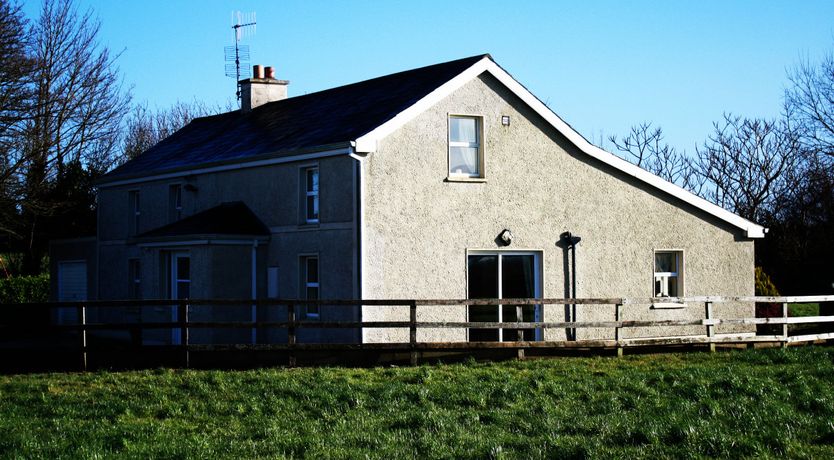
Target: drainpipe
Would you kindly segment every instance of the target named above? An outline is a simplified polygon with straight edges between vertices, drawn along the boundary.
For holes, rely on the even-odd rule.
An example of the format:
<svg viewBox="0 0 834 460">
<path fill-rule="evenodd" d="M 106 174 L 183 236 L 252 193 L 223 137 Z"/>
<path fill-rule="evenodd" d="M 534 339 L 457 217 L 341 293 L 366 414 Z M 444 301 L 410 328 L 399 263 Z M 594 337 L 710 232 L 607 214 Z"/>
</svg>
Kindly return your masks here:
<svg viewBox="0 0 834 460">
<path fill-rule="evenodd" d="M 365 233 L 365 207 L 366 193 L 365 160 L 367 156 L 356 153 L 352 145 L 350 155 L 356 162 L 353 174 L 356 187 L 354 191 L 355 195 L 355 213 L 354 217 L 355 227 L 355 243 L 357 247 L 355 251 L 356 263 L 354 269 L 356 272 L 356 299 L 363 299 L 365 294 L 364 280 L 365 256 L 366 247 L 364 239 Z M 360 328 L 357 337 L 357 341 L 361 343 L 364 342 L 365 328 Z M 358 322 L 362 322 L 363 312 L 363 308 L 360 304 L 358 307 Z"/>
<path fill-rule="evenodd" d="M 571 277 L 570 285 L 571 287 L 570 298 L 576 299 L 577 282 L 576 279 L 576 245 L 581 241 L 581 237 L 571 234 L 571 232 L 565 232 L 560 235 L 561 242 L 568 251 L 571 259 L 571 267 L 569 276 Z M 576 322 L 576 305 L 574 302 L 570 307 L 570 322 Z M 576 340 L 576 328 L 570 328 L 568 335 L 568 340 Z"/>
<path fill-rule="evenodd" d="M 254 239 L 252 244 L 251 257 L 251 298 L 254 302 L 257 299 L 257 256 L 258 240 Z M 251 304 L 251 321 L 254 323 L 257 319 L 257 307 L 255 303 Z M 253 325 L 251 332 L 251 340 L 252 344 L 257 344 L 257 328 Z"/>
</svg>

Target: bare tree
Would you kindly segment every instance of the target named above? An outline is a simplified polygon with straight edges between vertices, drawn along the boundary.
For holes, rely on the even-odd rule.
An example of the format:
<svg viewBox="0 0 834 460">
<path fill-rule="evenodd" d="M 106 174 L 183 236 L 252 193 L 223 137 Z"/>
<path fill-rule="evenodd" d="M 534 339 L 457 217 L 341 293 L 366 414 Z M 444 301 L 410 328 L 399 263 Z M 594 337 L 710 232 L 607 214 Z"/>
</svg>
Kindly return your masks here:
<svg viewBox="0 0 834 460">
<path fill-rule="evenodd" d="M 195 118 L 222 112 L 220 107 L 212 108 L 199 101 L 188 103 L 179 101 L 169 109 L 150 110 L 146 104 L 135 105 L 127 118 L 123 142 L 123 159 L 128 160 L 134 158 L 183 127 L 189 123 Z"/>
<path fill-rule="evenodd" d="M 653 127 L 651 123 L 645 122 L 631 127 L 629 134 L 618 140 L 616 136 L 610 136 L 609 140 L 619 151 L 622 158 L 666 180 L 696 193 L 700 192 L 704 182 L 695 172 L 691 160 L 683 153 L 679 152 L 664 141 L 662 127 Z"/>
<path fill-rule="evenodd" d="M 806 59 L 802 60 L 798 65 L 788 72 L 788 77 L 792 85 L 787 89 L 785 99 L 787 115 L 799 131 L 804 146 L 814 153 L 826 155 L 834 158 L 834 51 L 829 51 L 818 66 Z"/>
<path fill-rule="evenodd" d="M 34 62 L 27 56 L 28 34 L 28 25 L 20 10 L 20 6 L 5 0 L 0 0 L 0 231 L 4 234 L 15 234 L 14 226 L 8 225 L 16 220 L 16 211 L 14 193 L 18 188 L 16 154 L 21 145 L 20 129 L 30 110 L 32 90 L 29 79 Z"/>
<path fill-rule="evenodd" d="M 697 152 L 696 170 L 706 181 L 703 196 L 717 204 L 751 221 L 762 221 L 767 213 L 776 212 L 781 205 L 779 197 L 789 189 L 788 174 L 796 169 L 803 159 L 803 150 L 795 130 L 790 129 L 786 121 L 750 119 L 725 114 L 723 120 L 714 124 L 715 131 Z"/>
<path fill-rule="evenodd" d="M 12 200 L 18 215 L 14 221 L 6 223 L 7 233 L 15 237 L 24 256 L 24 268 L 29 272 L 37 272 L 49 238 L 63 236 L 62 232 L 70 231 L 68 211 L 81 208 L 93 219 L 91 194 L 81 189 L 75 181 L 80 180 L 86 185 L 113 165 L 118 157 L 118 142 L 122 120 L 128 109 L 130 96 L 123 90 L 114 55 L 98 42 L 99 24 L 90 11 L 80 14 L 71 0 L 45 0 L 39 16 L 31 25 L 26 53 L 35 66 L 28 84 L 30 90 L 29 101 L 23 106 L 27 113 L 14 127 L 19 140 L 6 158 L 10 176 L 7 182 L 14 189 L 5 191 L 6 199 Z"/>
</svg>

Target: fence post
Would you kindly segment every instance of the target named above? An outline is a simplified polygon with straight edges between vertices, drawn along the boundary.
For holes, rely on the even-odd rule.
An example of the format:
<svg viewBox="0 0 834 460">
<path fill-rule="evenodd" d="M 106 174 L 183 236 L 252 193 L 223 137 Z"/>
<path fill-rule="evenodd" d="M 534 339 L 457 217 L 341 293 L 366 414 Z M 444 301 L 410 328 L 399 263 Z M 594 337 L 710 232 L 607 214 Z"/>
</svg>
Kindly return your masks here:
<svg viewBox="0 0 834 460">
<path fill-rule="evenodd" d="M 788 335 L 788 322 L 784 322 L 782 328 L 782 332 L 783 340 L 781 344 L 782 348 L 787 347 Z M 782 304 L 782 316 L 786 321 L 788 317 L 788 303 L 786 302 Z"/>
<path fill-rule="evenodd" d="M 516 322 L 523 322 L 523 309 L 522 305 L 516 305 Z M 517 340 L 522 342 L 525 340 L 524 333 L 523 329 L 517 329 L 516 332 L 517 336 Z M 517 359 L 525 359 L 525 349 L 521 347 L 517 351 Z"/>
<path fill-rule="evenodd" d="M 623 348 L 622 343 L 620 343 L 622 331 L 621 332 L 622 327 L 618 325 L 618 326 L 614 328 L 614 339 L 617 343 L 617 357 L 622 359 L 623 355 Z M 619 303 L 614 306 L 614 321 L 619 322 L 623 320 L 623 304 Z"/>
<path fill-rule="evenodd" d="M 714 326 L 709 323 L 706 327 L 706 331 L 709 342 L 709 346 L 710 352 L 715 352 L 715 343 L 711 342 L 714 335 Z M 708 301 L 705 304 L 705 320 L 712 320 L 712 302 Z"/>
<path fill-rule="evenodd" d="M 413 366 L 417 364 L 417 353 L 416 349 L 417 335 L 417 329 L 416 325 L 417 319 L 417 305 L 415 300 L 412 300 L 409 305 L 410 322 L 409 331 L 410 364 Z"/>
<path fill-rule="evenodd" d="M 87 371 L 88 369 L 87 341 L 86 320 L 86 305 L 83 303 L 77 307 L 78 311 L 78 319 L 80 327 L 79 332 L 79 345 L 81 353 L 81 367 L 82 371 Z"/>
<path fill-rule="evenodd" d="M 184 353 L 184 360 L 186 369 L 190 367 L 189 333 L 188 324 L 188 305 L 186 300 L 180 299 L 178 306 L 178 314 L 180 330 L 180 343 Z"/>
<path fill-rule="evenodd" d="M 295 346 L 296 342 L 296 319 L 295 304 L 287 304 L 288 336 L 288 366 L 292 367 L 296 366 Z"/>
</svg>

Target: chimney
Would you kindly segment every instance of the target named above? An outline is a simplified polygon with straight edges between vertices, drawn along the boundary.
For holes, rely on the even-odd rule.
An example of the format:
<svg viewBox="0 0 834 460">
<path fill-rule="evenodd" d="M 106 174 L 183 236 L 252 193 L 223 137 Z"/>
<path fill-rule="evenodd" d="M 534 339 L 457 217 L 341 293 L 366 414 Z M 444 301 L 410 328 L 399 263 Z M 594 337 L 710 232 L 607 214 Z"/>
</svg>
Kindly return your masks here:
<svg viewBox="0 0 834 460">
<path fill-rule="evenodd" d="M 241 108 L 242 112 L 248 112 L 261 105 L 271 102 L 282 100 L 287 98 L 287 87 L 290 81 L 284 80 L 278 80 L 274 78 L 274 68 L 270 66 L 264 67 L 260 65 L 253 65 L 252 78 L 240 81 L 241 89 Z"/>
</svg>

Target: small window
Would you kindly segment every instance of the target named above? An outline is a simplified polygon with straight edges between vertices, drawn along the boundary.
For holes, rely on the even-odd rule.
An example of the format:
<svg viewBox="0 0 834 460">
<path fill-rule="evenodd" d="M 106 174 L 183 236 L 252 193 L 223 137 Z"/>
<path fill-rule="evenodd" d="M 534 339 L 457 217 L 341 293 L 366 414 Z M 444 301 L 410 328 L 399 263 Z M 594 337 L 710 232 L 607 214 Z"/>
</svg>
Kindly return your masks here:
<svg viewBox="0 0 834 460">
<path fill-rule="evenodd" d="M 130 235 L 136 235 L 139 231 L 141 209 L 140 206 L 140 194 L 138 190 L 129 191 L 129 231 Z"/>
<path fill-rule="evenodd" d="M 312 256 L 301 257 L 302 269 L 302 281 L 303 279 L 302 292 L 303 298 L 309 300 L 315 300 L 319 299 L 319 288 L 320 290 L 318 257 Z M 306 313 L 308 317 L 318 317 L 320 313 L 320 307 L 317 305 L 307 305 Z"/>
<path fill-rule="evenodd" d="M 140 259 L 129 259 L 128 264 L 128 291 L 129 299 L 141 299 L 141 280 Z"/>
<path fill-rule="evenodd" d="M 179 220 L 182 215 L 182 184 L 173 184 L 169 186 L 169 222 L 173 222 Z"/>
<path fill-rule="evenodd" d="M 683 259 L 681 251 L 656 251 L 654 265 L 654 297 L 681 297 L 683 294 L 682 263 Z"/>
<path fill-rule="evenodd" d="M 305 221 L 308 223 L 319 223 L 319 170 L 316 166 L 312 168 L 307 168 L 304 173 L 305 191 Z"/>
<path fill-rule="evenodd" d="M 483 177 L 482 135 L 482 125 L 480 117 L 449 116 L 449 177 L 475 178 Z"/>
</svg>

